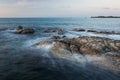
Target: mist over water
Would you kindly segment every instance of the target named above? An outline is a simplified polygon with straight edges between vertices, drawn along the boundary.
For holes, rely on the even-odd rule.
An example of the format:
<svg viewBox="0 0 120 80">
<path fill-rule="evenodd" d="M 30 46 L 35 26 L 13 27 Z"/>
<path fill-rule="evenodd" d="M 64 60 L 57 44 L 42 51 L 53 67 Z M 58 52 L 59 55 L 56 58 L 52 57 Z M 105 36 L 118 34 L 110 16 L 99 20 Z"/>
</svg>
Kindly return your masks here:
<svg viewBox="0 0 120 80">
<path fill-rule="evenodd" d="M 5 18 L 7 19 L 0 19 L 0 80 L 119 80 L 120 78 L 120 72 L 112 71 L 114 70 L 104 68 L 104 66 L 99 66 L 103 64 L 108 64 L 104 56 L 99 57 L 86 55 L 86 56 L 75 54 L 70 54 L 70 58 L 65 58 L 57 57 L 53 56 L 50 50 L 54 43 L 44 45 L 35 47 L 34 45 L 53 36 L 64 36 L 59 34 L 51 33 L 43 33 L 43 30 L 49 28 L 59 28 L 64 30 L 65 34 L 64 35 L 70 38 L 75 38 L 81 36 L 95 36 L 104 37 L 117 40 L 120 40 L 120 35 L 108 35 L 96 34 L 84 32 L 78 33 L 79 32 L 69 31 L 75 28 L 91 29 L 100 30 L 106 30 L 119 32 L 120 30 L 120 19 L 100 19 L 80 18 L 29 18 L 31 19 L 23 18 L 19 19 L 15 18 L 14 19 L 8 18 L 10 19 Z M 36 32 L 33 34 L 24 35 L 16 34 L 12 33 L 17 26 L 19 26 L 20 25 L 27 27 L 34 28 Z"/>
</svg>

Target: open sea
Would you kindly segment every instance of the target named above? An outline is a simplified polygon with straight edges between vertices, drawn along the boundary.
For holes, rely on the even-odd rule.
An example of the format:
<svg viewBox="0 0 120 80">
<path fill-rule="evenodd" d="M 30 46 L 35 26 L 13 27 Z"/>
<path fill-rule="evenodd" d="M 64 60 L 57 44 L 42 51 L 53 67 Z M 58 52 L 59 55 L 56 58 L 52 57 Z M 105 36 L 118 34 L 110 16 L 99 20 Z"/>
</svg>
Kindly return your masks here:
<svg viewBox="0 0 120 80">
<path fill-rule="evenodd" d="M 81 36 L 94 36 L 103 37 L 116 40 L 120 40 L 120 35 L 118 34 L 97 34 L 85 32 L 76 32 L 72 31 L 73 29 L 78 28 L 87 30 L 92 29 L 90 30 L 105 31 L 109 31 L 120 32 L 120 18 L 70 18 L 0 18 L 0 80 L 120 80 L 120 71 L 118 72 L 114 72 L 114 71 L 102 68 L 96 65 L 94 65 L 86 61 L 80 61 L 77 56 L 72 59 L 68 60 L 69 59 L 64 59 L 53 57 L 50 52 L 51 51 L 38 49 L 33 46 L 37 43 L 53 36 L 61 36 L 61 35 L 54 33 L 44 33 L 43 31 L 46 29 L 56 28 L 61 29 L 65 31 L 64 35 L 70 38 L 75 38 Z M 35 32 L 34 34 L 16 34 L 12 33 L 19 25 L 24 27 L 25 28 L 32 28 L 36 31 Z M 94 60 L 94 57 L 90 58 L 86 58 L 89 60 Z"/>
</svg>

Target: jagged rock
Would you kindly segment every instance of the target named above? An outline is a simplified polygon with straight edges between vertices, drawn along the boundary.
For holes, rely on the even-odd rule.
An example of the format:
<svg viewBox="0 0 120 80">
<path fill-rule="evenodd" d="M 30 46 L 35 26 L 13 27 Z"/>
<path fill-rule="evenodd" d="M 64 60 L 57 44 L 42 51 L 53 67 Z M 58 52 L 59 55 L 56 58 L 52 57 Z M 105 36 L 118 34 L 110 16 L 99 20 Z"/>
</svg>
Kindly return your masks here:
<svg viewBox="0 0 120 80">
<path fill-rule="evenodd" d="M 114 40 L 105 38 L 97 37 L 89 37 L 83 36 L 85 37 L 71 38 L 70 39 L 68 38 L 64 39 L 64 38 L 58 36 L 54 36 L 54 37 L 48 39 L 41 42 L 35 45 L 38 47 L 40 46 L 44 47 L 42 49 L 46 47 L 43 45 L 48 45 L 53 44 L 51 48 L 49 50 L 51 54 L 50 55 L 54 56 L 52 57 L 57 57 L 65 59 L 70 59 L 70 60 L 74 58 L 76 59 L 76 56 L 78 56 L 80 61 L 81 60 L 82 60 L 80 56 L 84 57 L 85 61 L 90 59 L 87 58 L 87 56 L 94 57 L 98 57 L 97 59 L 99 60 L 99 56 L 101 58 L 100 60 L 102 59 L 103 63 L 99 62 L 103 65 L 100 67 L 104 67 L 112 69 L 117 71 L 120 70 L 120 40 Z M 95 64 L 99 65 L 98 62 L 98 61 L 94 60 L 96 61 L 89 61 L 93 64 Z M 107 64 L 105 63 L 108 62 Z"/>
<path fill-rule="evenodd" d="M 65 39 L 61 37 L 54 37 L 56 36 L 52 37 L 54 38 L 48 39 L 48 41 L 41 42 L 39 45 L 42 44 L 50 43 L 54 42 L 54 44 L 52 48 L 51 47 L 51 52 L 56 55 L 63 56 L 61 57 L 66 56 L 70 56 L 71 54 L 75 54 L 90 55 L 94 55 L 99 56 L 108 52 L 116 52 L 119 56 L 120 54 L 120 40 L 113 40 L 105 38 L 95 37 L 85 37 L 87 36 L 77 38 Z"/>
</svg>

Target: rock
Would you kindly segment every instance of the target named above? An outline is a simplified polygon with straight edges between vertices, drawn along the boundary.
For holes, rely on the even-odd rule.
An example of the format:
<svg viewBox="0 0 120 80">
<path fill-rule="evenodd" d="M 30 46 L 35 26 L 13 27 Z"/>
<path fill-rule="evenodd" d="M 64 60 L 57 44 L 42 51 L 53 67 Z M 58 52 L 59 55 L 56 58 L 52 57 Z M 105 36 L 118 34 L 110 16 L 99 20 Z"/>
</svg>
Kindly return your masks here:
<svg viewBox="0 0 120 80">
<path fill-rule="evenodd" d="M 48 45 L 53 43 L 54 41 L 54 43 L 50 49 L 49 50 L 51 54 L 50 55 L 54 56 L 52 57 L 57 57 L 65 59 L 70 59 L 70 60 L 76 57 L 76 54 L 79 58 L 79 60 L 83 60 L 78 56 L 83 56 L 86 61 L 90 57 L 86 57 L 89 56 L 97 59 L 92 61 L 91 60 L 92 64 L 94 63 L 98 65 L 99 58 L 101 58 L 100 61 L 101 64 L 101 60 L 106 63 L 104 64 L 106 65 L 101 65 L 104 67 L 107 66 L 108 69 L 109 67 L 117 70 L 120 70 L 120 40 L 114 40 L 105 38 L 97 37 L 89 37 L 85 36 L 76 38 L 65 39 L 61 37 L 57 36 L 55 36 L 53 37 L 41 42 L 35 46 L 43 46 L 43 50 L 45 48 L 44 45 Z M 104 61 L 108 61 L 108 63 L 107 63 Z M 118 67 L 113 67 L 116 65 Z M 112 62 L 112 66 L 110 65 Z M 110 63 L 109 65 L 107 64 Z"/>
<path fill-rule="evenodd" d="M 89 48 L 91 47 L 85 46 L 84 45 L 80 47 L 81 52 L 85 55 L 94 55 L 98 56 L 102 55 L 101 52 L 100 52 L 95 49 Z"/>
<path fill-rule="evenodd" d="M 91 16 L 91 18 L 120 18 L 119 16 Z"/>
<path fill-rule="evenodd" d="M 101 31 L 91 30 L 87 30 L 87 32 L 92 32 L 96 34 L 120 34 L 119 32 L 111 31 Z"/>
<path fill-rule="evenodd" d="M 80 46 L 74 44 L 70 44 L 70 48 L 72 53 L 81 53 L 82 55 L 82 52 L 80 50 Z"/>
<path fill-rule="evenodd" d="M 17 28 L 17 32 L 14 33 L 21 34 L 32 34 L 36 31 L 34 29 L 28 28 L 24 29 L 22 26 L 18 26 Z"/>
<path fill-rule="evenodd" d="M 26 29 L 22 30 L 21 34 L 30 34 L 35 32 L 34 29 Z"/>
<path fill-rule="evenodd" d="M 23 27 L 22 26 L 18 26 L 17 28 L 18 32 L 19 30 L 23 30 Z"/>
<path fill-rule="evenodd" d="M 96 32 L 98 31 L 92 30 L 87 30 L 87 32 Z"/>
<path fill-rule="evenodd" d="M 72 30 L 74 31 L 81 32 L 85 32 L 85 29 L 81 29 L 77 28 Z"/>
<path fill-rule="evenodd" d="M 55 33 L 60 34 L 64 34 L 63 30 L 59 29 L 48 29 L 43 32 L 48 33 Z"/>
<path fill-rule="evenodd" d="M 54 44 L 51 49 L 51 51 L 54 55 L 58 56 L 67 57 L 65 56 L 69 57 L 73 54 L 78 54 L 87 55 L 91 55 L 100 56 L 107 53 L 107 52 L 111 52 L 118 53 L 115 55 L 120 55 L 120 40 L 113 40 L 105 38 L 97 37 L 89 37 L 85 36 L 76 38 L 72 38 L 68 39 L 69 38 L 64 39 L 64 38 L 57 36 L 55 36 L 49 39 L 47 39 L 47 41 L 42 42 L 38 45 L 45 44 L 47 44 L 55 42 L 54 43 Z"/>
<path fill-rule="evenodd" d="M 58 36 L 54 36 L 50 39 L 57 40 L 62 38 Z"/>
</svg>

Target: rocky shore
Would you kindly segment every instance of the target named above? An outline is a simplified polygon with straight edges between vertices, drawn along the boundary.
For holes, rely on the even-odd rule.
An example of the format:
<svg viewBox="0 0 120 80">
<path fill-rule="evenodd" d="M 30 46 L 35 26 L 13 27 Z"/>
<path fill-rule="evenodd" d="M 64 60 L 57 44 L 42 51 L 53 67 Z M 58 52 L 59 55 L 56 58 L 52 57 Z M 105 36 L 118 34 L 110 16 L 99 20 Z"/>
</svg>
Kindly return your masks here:
<svg viewBox="0 0 120 80">
<path fill-rule="evenodd" d="M 76 38 L 68 38 L 64 36 L 63 37 L 55 36 L 53 37 L 48 39 L 40 42 L 35 45 L 37 48 L 41 48 L 39 47 L 46 45 L 50 45 L 51 43 L 51 45 L 50 49 L 49 49 L 53 56 L 61 58 L 65 58 L 66 59 L 71 58 L 72 55 L 76 54 L 84 56 L 89 56 L 87 55 L 92 56 L 102 57 L 104 56 L 107 60 L 111 62 L 112 66 L 110 64 L 108 67 L 108 63 L 107 66 L 105 62 L 105 64 L 108 68 L 110 65 L 113 69 L 115 69 L 119 70 L 120 68 L 120 40 L 114 40 L 106 38 L 96 37 L 89 37 L 85 36 Z M 117 69 L 115 65 L 115 64 L 117 64 Z"/>
<path fill-rule="evenodd" d="M 111 66 L 115 69 L 120 70 L 120 40 L 111 39 L 102 37 L 88 36 L 83 36 L 72 38 L 70 38 L 65 35 L 65 31 L 61 29 L 51 29 L 47 28 L 49 29 L 44 29 L 43 28 L 42 33 L 46 33 L 49 34 L 54 33 L 59 36 L 52 36 L 52 37 L 45 40 L 43 40 L 37 43 L 36 45 L 36 42 L 33 46 L 39 49 L 45 50 L 46 51 L 48 50 L 51 54 L 52 55 L 55 57 L 60 58 L 69 59 L 73 57 L 73 55 L 84 56 L 82 57 L 90 56 L 103 57 L 103 55 L 105 59 L 111 64 L 113 65 L 109 65 L 105 63 L 104 65 L 108 66 L 107 67 Z M 115 34 L 119 35 L 120 33 L 114 32 L 115 31 L 109 32 L 100 31 L 92 30 L 78 29 L 74 29 L 71 31 L 82 32 L 90 32 L 98 34 Z M 23 28 L 22 26 L 18 26 L 15 32 L 13 33 L 22 34 L 32 34 L 36 31 L 35 30 L 31 28 L 27 29 L 28 28 Z"/>
<path fill-rule="evenodd" d="M 96 37 L 89 37 L 85 36 L 76 38 L 67 38 L 63 36 L 64 37 L 55 36 L 51 38 L 41 42 L 37 44 L 38 46 L 46 44 L 49 44 L 54 42 L 54 46 L 52 48 L 53 53 L 55 51 L 59 51 L 59 49 L 61 49 L 69 51 L 71 53 L 85 54 L 94 55 L 101 55 L 106 53 L 109 52 L 117 53 L 118 54 L 115 54 L 120 56 L 120 40 L 114 40 L 106 38 Z"/>
</svg>

